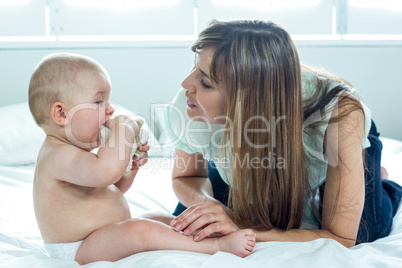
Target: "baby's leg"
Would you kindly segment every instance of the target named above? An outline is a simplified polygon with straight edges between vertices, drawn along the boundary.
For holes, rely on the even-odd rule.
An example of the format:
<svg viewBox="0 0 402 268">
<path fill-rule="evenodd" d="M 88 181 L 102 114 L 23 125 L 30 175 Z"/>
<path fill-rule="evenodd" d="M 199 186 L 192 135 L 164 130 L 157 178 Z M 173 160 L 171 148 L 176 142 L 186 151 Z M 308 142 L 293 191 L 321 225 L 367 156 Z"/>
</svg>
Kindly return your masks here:
<svg viewBox="0 0 402 268">
<path fill-rule="evenodd" d="M 146 212 L 133 216 L 136 218 L 143 218 L 158 221 L 166 224 L 169 225 L 170 223 L 174 218 L 174 216 L 172 215 L 156 211 L 152 211 L 154 212 Z"/>
<path fill-rule="evenodd" d="M 144 219 L 139 220 L 131 219 L 126 221 L 103 227 L 94 232 L 85 239 L 78 250 L 76 256 L 76 261 L 81 264 L 84 264 L 96 261 L 115 261 L 140 252 L 158 250 L 179 250 L 190 251 L 209 254 L 213 254 L 220 250 L 234 254 L 238 256 L 243 257 L 250 255 L 254 247 L 255 241 L 254 233 L 250 230 L 241 230 L 220 238 L 207 238 L 196 243 L 191 236 L 187 236 L 175 231 L 167 225 L 156 221 Z"/>
</svg>

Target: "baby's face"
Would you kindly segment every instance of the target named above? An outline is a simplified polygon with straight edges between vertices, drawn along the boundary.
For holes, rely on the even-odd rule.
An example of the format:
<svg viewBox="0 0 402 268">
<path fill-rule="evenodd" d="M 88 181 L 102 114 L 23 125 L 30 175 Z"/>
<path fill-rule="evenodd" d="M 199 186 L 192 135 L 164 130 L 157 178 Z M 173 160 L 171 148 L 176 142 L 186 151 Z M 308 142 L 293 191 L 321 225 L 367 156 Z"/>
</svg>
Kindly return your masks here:
<svg viewBox="0 0 402 268">
<path fill-rule="evenodd" d="M 99 130 L 101 125 L 108 121 L 114 112 L 114 108 L 110 105 L 109 100 L 111 92 L 111 85 L 109 77 L 100 72 L 90 71 L 85 71 L 78 74 L 77 83 L 80 88 L 79 93 L 74 95 L 73 98 L 72 105 L 70 105 L 68 114 L 69 122 L 66 126 L 66 135 L 70 142 L 75 145 L 89 151 L 100 146 L 100 139 Z"/>
</svg>

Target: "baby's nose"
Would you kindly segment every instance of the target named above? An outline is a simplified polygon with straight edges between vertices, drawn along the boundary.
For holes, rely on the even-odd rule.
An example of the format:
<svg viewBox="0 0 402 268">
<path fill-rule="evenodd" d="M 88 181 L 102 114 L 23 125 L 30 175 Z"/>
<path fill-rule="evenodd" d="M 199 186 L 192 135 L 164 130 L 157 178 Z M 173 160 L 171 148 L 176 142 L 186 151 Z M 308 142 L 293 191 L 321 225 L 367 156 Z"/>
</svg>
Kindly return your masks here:
<svg viewBox="0 0 402 268">
<path fill-rule="evenodd" d="M 115 104 L 109 103 L 106 109 L 106 114 L 110 116 L 114 114 L 112 113 L 114 113 L 116 109 L 116 105 Z"/>
</svg>

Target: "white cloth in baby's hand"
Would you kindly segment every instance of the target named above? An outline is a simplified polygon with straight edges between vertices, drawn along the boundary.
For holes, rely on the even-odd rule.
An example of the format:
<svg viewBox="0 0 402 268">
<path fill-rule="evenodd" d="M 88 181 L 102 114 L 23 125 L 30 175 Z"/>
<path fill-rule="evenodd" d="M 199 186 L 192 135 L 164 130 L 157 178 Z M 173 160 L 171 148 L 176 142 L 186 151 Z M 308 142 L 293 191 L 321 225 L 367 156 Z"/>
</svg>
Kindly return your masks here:
<svg viewBox="0 0 402 268">
<path fill-rule="evenodd" d="M 123 174 L 123 178 L 127 178 L 131 177 L 132 173 L 131 171 L 132 165 L 132 159 L 135 154 L 138 158 L 140 157 L 145 153 L 140 151 L 139 152 L 138 148 L 148 142 L 149 136 L 149 130 L 142 126 L 144 126 L 144 119 L 140 117 L 135 117 L 134 119 L 137 123 L 140 129 L 138 134 L 133 144 L 132 152 L 130 155 L 130 159 L 128 167 L 126 169 L 125 173 Z M 100 143 L 103 145 L 109 137 L 110 133 L 110 129 L 102 125 L 100 129 Z"/>
</svg>

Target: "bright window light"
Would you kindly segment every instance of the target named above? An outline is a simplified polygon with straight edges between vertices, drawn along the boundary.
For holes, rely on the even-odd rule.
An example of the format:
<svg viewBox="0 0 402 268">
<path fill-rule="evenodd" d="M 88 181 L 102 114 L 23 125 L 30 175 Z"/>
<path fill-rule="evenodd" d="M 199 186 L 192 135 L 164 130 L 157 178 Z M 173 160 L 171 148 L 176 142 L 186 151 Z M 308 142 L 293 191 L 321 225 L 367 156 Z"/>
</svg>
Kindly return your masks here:
<svg viewBox="0 0 402 268">
<path fill-rule="evenodd" d="M 230 6 L 248 7 L 252 7 L 262 9 L 270 9 L 283 8 L 300 7 L 304 7 L 318 5 L 320 2 L 320 0 L 246 0 L 248 1 L 242 0 L 211 0 L 214 4 Z"/>
<path fill-rule="evenodd" d="M 58 41 L 65 42 L 63 41 L 70 42 L 123 42 L 144 41 L 194 41 L 197 37 L 194 35 L 100 35 L 70 36 L 66 36 L 60 35 L 62 36 L 58 36 Z"/>
<path fill-rule="evenodd" d="M 16 5 L 27 4 L 31 1 L 29 0 L 0 0 L 0 5 Z"/>
<path fill-rule="evenodd" d="M 332 34 L 336 34 L 337 28 L 336 30 L 337 26 L 337 21 L 336 8 L 337 7 L 333 6 L 332 11 Z"/>
<path fill-rule="evenodd" d="M 312 35 L 306 34 L 293 34 L 292 33 L 291 38 L 296 41 L 304 40 L 302 41 L 315 40 L 313 41 L 320 40 L 340 40 L 342 39 L 342 35 L 338 34 L 327 34 L 329 35 L 321 34 L 316 34 L 318 35 L 310 34 Z"/>
<path fill-rule="evenodd" d="M 50 36 L 50 10 L 49 6 L 46 6 L 45 9 L 45 34 L 46 36 Z"/>
<path fill-rule="evenodd" d="M 74 6 L 89 7 L 95 7 L 111 9 L 115 9 L 122 10 L 135 8 L 152 7 L 158 7 L 178 4 L 181 0 L 145 0 L 147 1 L 141 0 L 63 0 L 66 4 Z"/>
<path fill-rule="evenodd" d="M 368 40 L 374 41 L 379 40 L 388 40 L 386 41 L 395 40 L 402 40 L 402 35 L 396 34 L 370 34 L 346 34 L 342 36 L 344 40 L 363 40 L 367 41 Z"/>
<path fill-rule="evenodd" d="M 360 7 L 375 8 L 384 8 L 396 10 L 402 10 L 402 1 L 400 0 L 380 0 L 382 1 L 376 0 L 350 0 L 347 2 L 351 5 Z"/>
<path fill-rule="evenodd" d="M 57 37 L 55 36 L 0 36 L 0 42 L 53 42 L 57 41 Z"/>
</svg>

